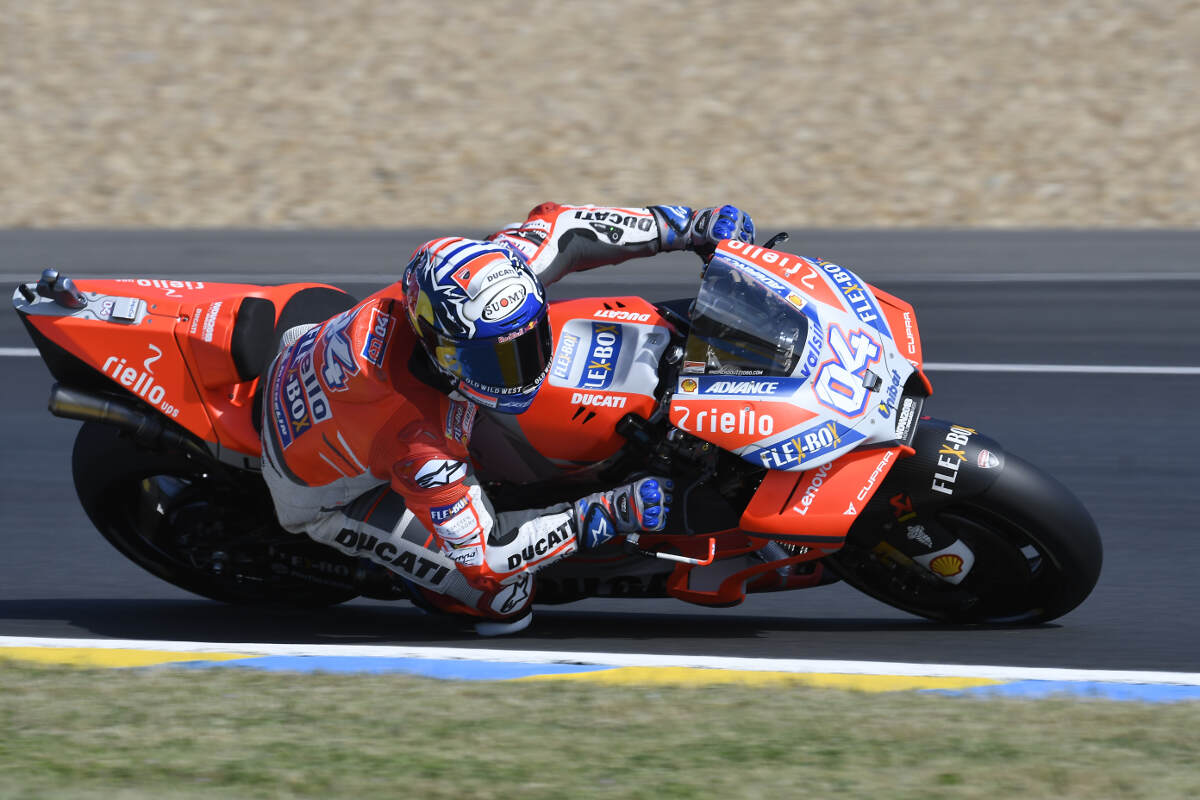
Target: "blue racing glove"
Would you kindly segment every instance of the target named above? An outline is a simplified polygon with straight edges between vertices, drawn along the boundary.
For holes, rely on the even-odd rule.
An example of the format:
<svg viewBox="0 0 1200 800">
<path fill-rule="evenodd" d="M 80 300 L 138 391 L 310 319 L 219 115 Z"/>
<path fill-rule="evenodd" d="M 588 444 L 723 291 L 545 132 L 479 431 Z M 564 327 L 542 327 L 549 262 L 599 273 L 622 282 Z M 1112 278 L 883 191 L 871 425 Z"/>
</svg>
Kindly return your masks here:
<svg viewBox="0 0 1200 800">
<path fill-rule="evenodd" d="M 749 243 L 754 243 L 755 228 L 751 216 L 733 205 L 699 209 L 695 211 L 685 206 L 650 206 L 659 223 L 659 237 L 662 250 L 692 249 L 707 259 L 721 240 L 734 239 Z"/>
<path fill-rule="evenodd" d="M 638 480 L 615 489 L 586 496 L 574 503 L 581 549 L 590 549 L 603 544 L 619 534 L 660 531 L 665 527 L 672 498 L 673 481 L 663 478 L 650 477 Z"/>
</svg>

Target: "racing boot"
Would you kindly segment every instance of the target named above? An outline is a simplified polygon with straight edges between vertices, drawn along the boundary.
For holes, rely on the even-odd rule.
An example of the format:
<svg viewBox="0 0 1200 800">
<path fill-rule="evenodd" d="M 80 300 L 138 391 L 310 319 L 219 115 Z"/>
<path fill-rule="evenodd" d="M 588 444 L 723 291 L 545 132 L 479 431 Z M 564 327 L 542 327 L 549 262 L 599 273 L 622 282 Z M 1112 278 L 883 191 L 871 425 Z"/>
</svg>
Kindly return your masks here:
<svg viewBox="0 0 1200 800">
<path fill-rule="evenodd" d="M 491 618 L 475 622 L 476 633 L 481 636 L 489 637 L 514 634 L 528 628 L 532 621 L 533 577 L 527 572 L 519 574 L 511 583 L 507 584 L 493 597 L 487 601 L 489 609 L 492 613 L 509 615 L 501 618 Z"/>
</svg>

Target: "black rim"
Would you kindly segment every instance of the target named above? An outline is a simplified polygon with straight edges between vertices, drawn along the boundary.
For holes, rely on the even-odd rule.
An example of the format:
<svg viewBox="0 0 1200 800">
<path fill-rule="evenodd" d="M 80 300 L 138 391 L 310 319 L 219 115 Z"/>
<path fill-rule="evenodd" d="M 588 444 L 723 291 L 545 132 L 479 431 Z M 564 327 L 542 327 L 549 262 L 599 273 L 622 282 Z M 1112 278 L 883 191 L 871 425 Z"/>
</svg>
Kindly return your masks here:
<svg viewBox="0 0 1200 800">
<path fill-rule="evenodd" d="M 964 542 L 976 556 L 975 565 L 959 587 L 974 596 L 972 604 L 974 614 L 989 622 L 1018 622 L 1037 619 L 1044 613 L 1047 590 L 1058 572 L 1051 555 L 1029 532 L 1012 521 L 979 509 L 964 510 L 948 509 L 937 515 L 938 522 Z"/>
<path fill-rule="evenodd" d="M 946 507 L 933 514 L 923 514 L 914 521 L 963 541 L 977 557 L 969 574 L 957 585 L 945 581 L 914 564 L 906 565 L 859 544 L 850 544 L 830 559 L 837 571 L 852 585 L 902 610 L 940 620 L 1007 624 L 1038 621 L 1046 617 L 1050 598 L 1061 572 L 1052 554 L 1027 528 L 1001 515 L 975 507 Z"/>
</svg>

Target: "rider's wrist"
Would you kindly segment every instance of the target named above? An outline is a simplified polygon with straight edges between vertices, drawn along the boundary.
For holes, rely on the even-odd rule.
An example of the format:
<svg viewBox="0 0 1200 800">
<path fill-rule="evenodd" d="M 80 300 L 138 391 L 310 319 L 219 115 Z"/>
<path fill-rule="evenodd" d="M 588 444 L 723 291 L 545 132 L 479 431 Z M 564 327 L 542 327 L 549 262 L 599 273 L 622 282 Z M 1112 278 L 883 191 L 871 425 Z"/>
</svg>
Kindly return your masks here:
<svg viewBox="0 0 1200 800">
<path fill-rule="evenodd" d="M 649 207 L 658 227 L 658 239 L 660 251 L 678 251 L 692 249 L 691 232 L 691 224 L 695 214 L 691 208 L 686 206 L 669 206 L 658 205 Z"/>
</svg>

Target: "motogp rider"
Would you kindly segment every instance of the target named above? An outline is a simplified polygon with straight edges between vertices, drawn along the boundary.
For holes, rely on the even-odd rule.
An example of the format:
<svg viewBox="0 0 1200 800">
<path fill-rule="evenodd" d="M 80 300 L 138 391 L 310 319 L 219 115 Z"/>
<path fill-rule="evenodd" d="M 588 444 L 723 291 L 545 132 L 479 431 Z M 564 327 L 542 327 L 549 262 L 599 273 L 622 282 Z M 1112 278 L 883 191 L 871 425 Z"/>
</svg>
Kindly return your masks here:
<svg viewBox="0 0 1200 800">
<path fill-rule="evenodd" d="M 534 572 L 579 550 L 593 548 L 623 534 L 662 530 L 670 507 L 672 482 L 653 475 L 570 503 L 498 513 L 476 478 L 467 450 L 477 413 L 519 414 L 527 410 L 550 369 L 553 353 L 544 286 L 572 272 L 674 250 L 691 249 L 707 260 L 719 240 L 755 241 L 751 217 L 732 205 L 693 210 L 683 206 L 619 208 L 544 203 L 527 217 L 480 241 L 446 236 L 418 247 L 399 281 L 324 323 L 290 330 L 267 374 L 262 433 L 264 475 L 281 525 L 352 555 L 365 556 L 396 574 L 419 606 L 482 618 L 476 627 L 481 634 L 515 633 L 530 624 Z"/>
</svg>

